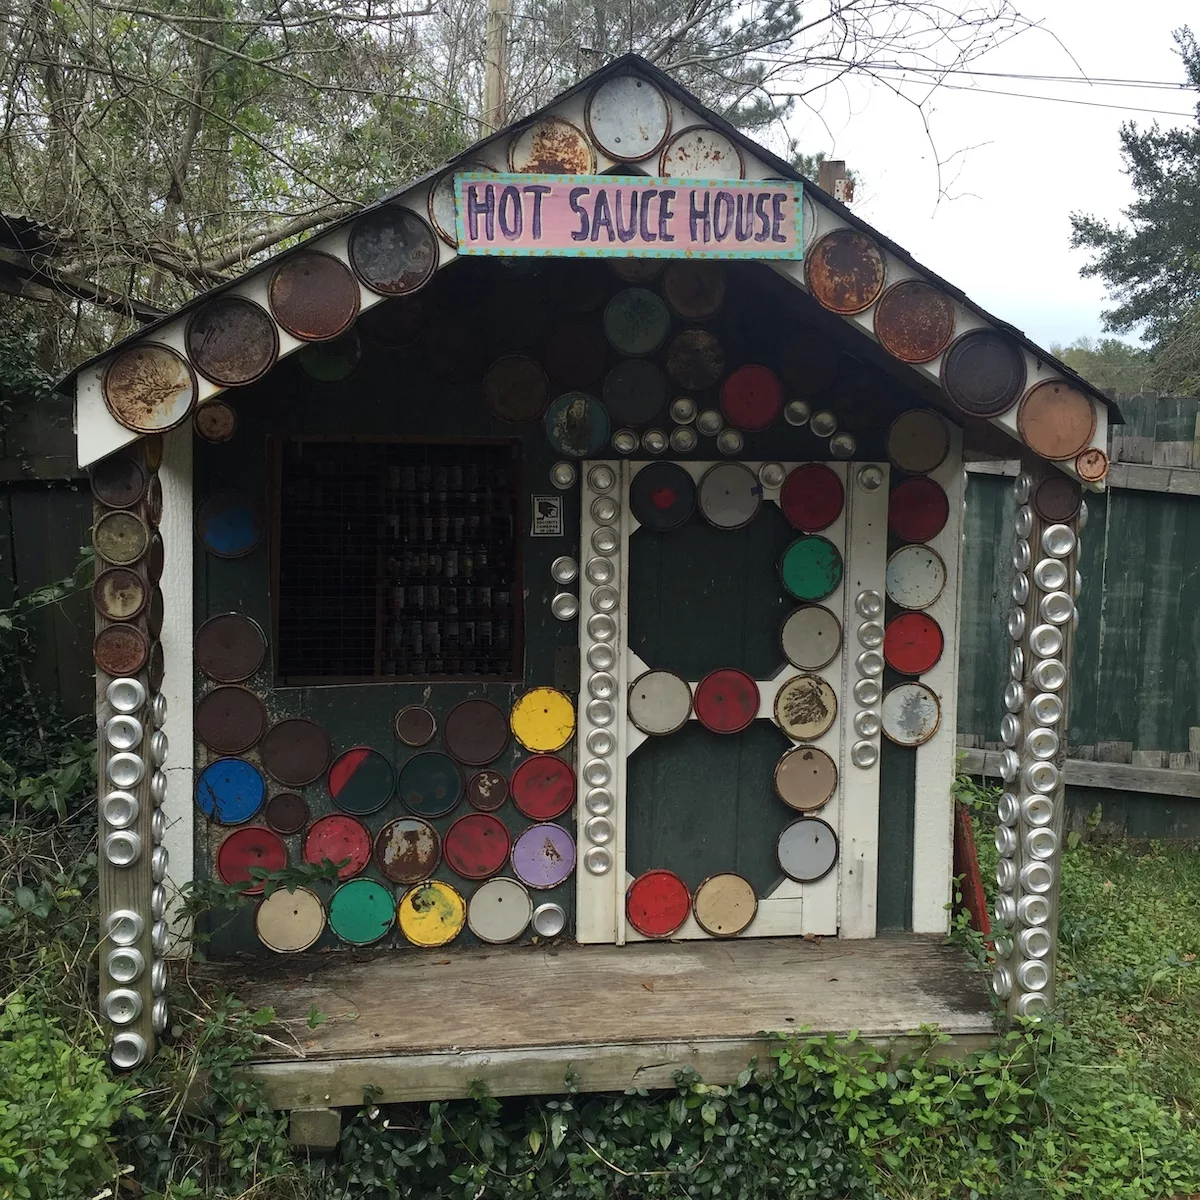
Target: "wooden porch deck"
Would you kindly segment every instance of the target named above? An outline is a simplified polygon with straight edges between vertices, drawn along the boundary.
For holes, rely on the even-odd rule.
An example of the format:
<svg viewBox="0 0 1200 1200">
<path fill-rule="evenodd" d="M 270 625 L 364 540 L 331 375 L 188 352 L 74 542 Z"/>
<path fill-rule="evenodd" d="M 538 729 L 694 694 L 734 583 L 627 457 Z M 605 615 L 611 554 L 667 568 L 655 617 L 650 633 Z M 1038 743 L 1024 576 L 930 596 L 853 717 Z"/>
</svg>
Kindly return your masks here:
<svg viewBox="0 0 1200 1200">
<path fill-rule="evenodd" d="M 850 1032 L 886 1045 L 932 1023 L 951 1036 L 951 1052 L 967 1052 L 984 1043 L 994 1028 L 984 979 L 959 952 L 930 937 L 907 935 L 870 941 L 746 940 L 601 946 L 551 945 L 369 955 L 341 952 L 265 964 L 244 962 L 202 968 L 251 1006 L 272 1006 L 296 1045 L 257 1059 L 250 1069 L 278 1109 L 358 1106 L 366 1086 L 373 1084 L 382 1103 L 464 1097 L 472 1080 L 483 1079 L 496 1095 L 561 1093 L 567 1069 L 575 1069 L 582 1091 L 671 1087 L 680 1068 L 693 1067 L 707 1082 L 730 1083 L 765 1046 L 764 1031 Z M 328 1019 L 310 1031 L 307 1018 L 313 1005 Z"/>
</svg>

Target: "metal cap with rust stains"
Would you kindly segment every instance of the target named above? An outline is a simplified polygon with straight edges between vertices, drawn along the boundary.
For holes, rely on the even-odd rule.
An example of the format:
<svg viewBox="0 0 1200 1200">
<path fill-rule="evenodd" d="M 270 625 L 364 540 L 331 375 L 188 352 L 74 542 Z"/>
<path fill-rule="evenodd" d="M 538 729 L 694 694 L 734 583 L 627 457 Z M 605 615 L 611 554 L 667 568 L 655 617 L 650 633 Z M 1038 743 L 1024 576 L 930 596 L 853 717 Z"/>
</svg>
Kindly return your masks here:
<svg viewBox="0 0 1200 1200">
<path fill-rule="evenodd" d="M 1097 447 L 1089 447 L 1081 452 L 1077 457 L 1075 463 L 1076 470 L 1080 478 L 1088 482 L 1098 482 L 1105 477 L 1108 471 L 1109 463 L 1107 454 L 1101 449 Z"/>
<path fill-rule="evenodd" d="M 1097 417 L 1094 403 L 1087 395 L 1064 380 L 1056 379 L 1036 383 L 1021 400 L 1016 417 L 1018 431 L 1023 441 L 1037 454 L 1052 461 L 1061 461 L 1074 458 L 1089 445 L 1096 429 Z"/>
<path fill-rule="evenodd" d="M 117 454 L 101 460 L 93 465 L 90 472 L 93 497 L 110 508 L 127 508 L 137 503 L 145 493 L 147 482 L 147 475 L 140 463 L 127 455 Z"/>
<path fill-rule="evenodd" d="M 109 412 L 118 423 L 134 432 L 146 434 L 168 431 L 188 419 L 196 401 L 197 381 L 190 364 L 171 347 L 157 343 L 146 342 L 133 345 L 115 355 L 107 364 L 102 383 L 102 394 Z"/>
<path fill-rule="evenodd" d="M 251 383 L 263 377 L 275 363 L 279 349 L 278 329 L 270 314 L 258 304 L 243 296 L 225 294 L 208 301 L 192 313 L 186 325 L 185 342 L 189 356 L 199 373 L 220 386 L 237 386 Z"/>
<path fill-rule="evenodd" d="M 906 363 L 922 363 L 931 361 L 944 351 L 953 337 L 955 318 L 954 303 L 937 289 L 919 279 L 908 279 L 893 285 L 882 295 L 874 314 L 875 333 L 881 345 L 893 356 Z"/>
<path fill-rule="evenodd" d="M 144 633 L 135 626 L 127 624 L 114 624 L 100 631 L 93 641 L 93 657 L 98 669 L 113 677 L 136 675 L 146 666 L 149 655 L 149 643 Z"/>
<path fill-rule="evenodd" d="M 359 279 L 371 290 L 390 297 L 416 292 L 427 283 L 437 269 L 439 254 L 436 236 L 428 223 L 414 212 L 395 204 L 389 204 L 368 212 L 355 221 L 349 236 L 349 254 L 352 266 Z"/>
<path fill-rule="evenodd" d="M 146 608 L 148 597 L 148 586 L 140 574 L 126 567 L 112 567 L 101 572 L 93 584 L 91 593 L 93 605 L 99 614 L 108 620 L 120 622 L 136 619 Z"/>
<path fill-rule="evenodd" d="M 883 290 L 886 272 L 886 260 L 880 247 L 870 238 L 849 228 L 843 228 L 826 235 L 815 244 L 805 260 L 806 276 L 810 292 L 823 307 L 839 314 L 850 315 L 862 312 L 874 304 Z"/>
<path fill-rule="evenodd" d="M 595 174 L 597 165 L 595 151 L 587 135 L 569 120 L 547 115 L 532 122 L 514 134 L 508 147 L 508 165 L 510 170 L 517 173 L 587 175 Z"/>
<path fill-rule="evenodd" d="M 360 298 L 359 285 L 349 267 L 331 255 L 310 250 L 285 258 L 274 270 L 268 288 L 271 311 L 277 322 L 295 337 L 305 341 L 323 341 L 335 338 L 349 328 L 358 314 Z"/>
</svg>

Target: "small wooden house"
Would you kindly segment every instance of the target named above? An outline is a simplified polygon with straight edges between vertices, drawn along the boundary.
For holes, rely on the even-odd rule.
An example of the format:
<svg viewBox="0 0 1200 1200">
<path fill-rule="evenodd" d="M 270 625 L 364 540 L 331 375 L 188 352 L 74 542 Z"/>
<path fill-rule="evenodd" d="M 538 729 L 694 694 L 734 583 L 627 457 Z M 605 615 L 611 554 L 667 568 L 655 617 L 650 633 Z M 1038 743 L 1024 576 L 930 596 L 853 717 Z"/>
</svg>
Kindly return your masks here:
<svg viewBox="0 0 1200 1200">
<path fill-rule="evenodd" d="M 631 55 L 441 169 L 193 301 L 74 372 L 80 463 L 91 468 L 95 499 L 97 703 L 105 950 L 101 1001 L 117 1066 L 139 1063 L 167 1027 L 164 963 L 197 932 L 237 993 L 301 1022 L 313 1004 L 330 1019 L 301 1038 L 303 1052 L 255 1066 L 281 1109 L 358 1104 L 368 1083 L 386 1100 L 460 1096 L 477 1076 L 501 1094 L 558 1090 L 570 1066 L 586 1090 L 668 1085 L 681 1065 L 731 1080 L 761 1048 L 762 1030 L 850 1030 L 885 1039 L 937 1022 L 964 1045 L 992 1029 L 989 997 L 958 952 L 943 945 L 950 898 L 961 555 L 1012 557 L 1012 610 L 994 651 L 1008 660 L 995 992 L 1014 1014 L 1043 1012 L 1051 991 L 1066 705 L 1084 489 L 1103 486 L 1110 403 L 1081 379 L 701 105 L 660 71 Z M 1012 454 L 1021 455 L 1013 544 L 963 545 L 964 449 Z M 243 888 L 239 909 L 196 932 L 170 923 L 174 894 L 194 879 Z M 306 865 L 326 872 L 263 894 L 264 873 Z"/>
</svg>

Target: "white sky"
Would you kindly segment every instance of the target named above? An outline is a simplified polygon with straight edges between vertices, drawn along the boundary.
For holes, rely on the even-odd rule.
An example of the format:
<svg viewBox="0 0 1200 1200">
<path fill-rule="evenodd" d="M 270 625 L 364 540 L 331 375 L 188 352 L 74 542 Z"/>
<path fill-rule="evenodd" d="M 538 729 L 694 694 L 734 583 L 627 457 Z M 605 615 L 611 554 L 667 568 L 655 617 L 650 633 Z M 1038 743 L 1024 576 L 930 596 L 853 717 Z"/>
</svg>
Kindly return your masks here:
<svg viewBox="0 0 1200 1200">
<path fill-rule="evenodd" d="M 1177 112 L 1182 118 L 952 90 L 935 95 L 928 108 L 938 158 L 966 151 L 942 170 L 952 199 L 938 201 L 935 156 L 913 109 L 880 85 L 863 80 L 825 90 L 817 116 L 800 108 L 788 127 L 806 152 L 824 147 L 831 158 L 844 158 L 863 180 L 853 210 L 910 251 L 920 262 L 961 288 L 982 307 L 1019 328 L 1043 345 L 1102 334 L 1100 311 L 1106 306 L 1103 282 L 1078 276 L 1087 254 L 1068 248 L 1072 210 L 1116 219 L 1132 195 L 1120 165 L 1118 131 L 1123 120 L 1181 126 L 1195 108 L 1196 92 L 991 78 L 957 79 L 962 86 Z M 1185 75 L 1170 34 L 1185 23 L 1200 35 L 1200 7 L 1195 0 L 1142 0 L 1136 6 L 1114 0 L 1017 0 L 1018 9 L 1051 32 L 1029 31 L 973 64 L 977 70 L 1042 75 L 1077 75 L 1071 56 L 1092 77 L 1182 81 Z"/>
</svg>

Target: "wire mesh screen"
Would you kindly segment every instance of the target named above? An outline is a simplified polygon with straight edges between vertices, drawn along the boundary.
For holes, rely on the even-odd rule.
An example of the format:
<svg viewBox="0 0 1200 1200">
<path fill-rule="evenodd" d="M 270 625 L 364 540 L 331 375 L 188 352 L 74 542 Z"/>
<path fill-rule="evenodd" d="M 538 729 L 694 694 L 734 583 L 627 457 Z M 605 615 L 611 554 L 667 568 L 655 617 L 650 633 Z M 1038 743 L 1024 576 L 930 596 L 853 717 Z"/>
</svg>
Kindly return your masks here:
<svg viewBox="0 0 1200 1200">
<path fill-rule="evenodd" d="M 520 648 L 517 521 L 518 447 L 516 443 L 415 443 L 288 439 L 281 446 L 277 596 L 279 676 L 288 679 L 518 677 Z"/>
</svg>

